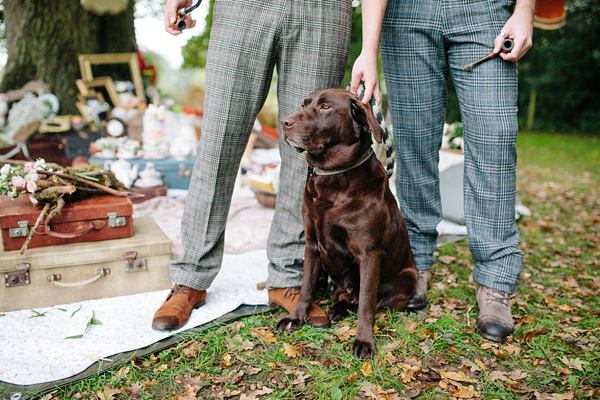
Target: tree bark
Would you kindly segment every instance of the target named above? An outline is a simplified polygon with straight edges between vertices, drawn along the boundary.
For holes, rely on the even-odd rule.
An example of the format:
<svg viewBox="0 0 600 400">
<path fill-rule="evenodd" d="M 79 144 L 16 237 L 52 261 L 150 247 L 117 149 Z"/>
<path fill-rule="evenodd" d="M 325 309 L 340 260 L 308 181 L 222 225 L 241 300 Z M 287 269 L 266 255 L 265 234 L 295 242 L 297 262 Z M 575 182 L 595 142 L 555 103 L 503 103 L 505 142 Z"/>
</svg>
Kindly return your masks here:
<svg viewBox="0 0 600 400">
<path fill-rule="evenodd" d="M 60 114 L 78 114 L 75 105 L 77 92 L 75 80 L 81 78 L 77 56 L 81 54 L 133 52 L 135 48 L 135 34 L 133 22 L 133 0 L 131 0 L 126 11 L 116 15 L 107 14 L 102 16 L 83 10 L 79 0 L 54 0 L 50 1 L 28 0 L 4 0 L 8 58 L 4 78 L 0 86 L 0 92 L 18 89 L 31 80 L 38 79 L 48 84 L 52 93 L 56 95 L 61 103 Z M 122 65 L 102 66 L 102 76 L 111 76 L 115 79 L 131 79 L 124 76 L 126 69 Z"/>
</svg>

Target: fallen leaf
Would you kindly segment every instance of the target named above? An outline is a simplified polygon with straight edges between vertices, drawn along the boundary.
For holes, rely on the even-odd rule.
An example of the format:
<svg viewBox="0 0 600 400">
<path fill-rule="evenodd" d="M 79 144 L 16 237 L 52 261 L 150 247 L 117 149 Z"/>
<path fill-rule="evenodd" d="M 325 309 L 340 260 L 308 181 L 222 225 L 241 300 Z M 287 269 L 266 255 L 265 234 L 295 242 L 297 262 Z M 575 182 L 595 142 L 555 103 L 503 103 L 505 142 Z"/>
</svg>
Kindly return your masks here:
<svg viewBox="0 0 600 400">
<path fill-rule="evenodd" d="M 353 336 L 354 336 L 356 332 L 356 328 L 351 329 L 349 325 L 346 325 L 339 328 L 334 328 L 334 333 L 337 335 L 340 340 L 347 341 Z"/>
<path fill-rule="evenodd" d="M 168 364 L 163 364 L 154 368 L 154 371 L 159 372 L 161 372 L 167 370 L 168 366 Z"/>
<path fill-rule="evenodd" d="M 298 355 L 298 351 L 296 347 L 290 344 L 286 343 L 283 344 L 284 352 L 289 358 L 296 358 Z"/>
<path fill-rule="evenodd" d="M 527 373 L 523 372 L 519 370 L 514 370 L 516 371 L 511 372 L 508 377 L 513 380 L 517 381 L 525 378 L 528 376 Z"/>
<path fill-rule="evenodd" d="M 250 334 L 257 337 L 260 340 L 267 343 L 275 343 L 277 340 L 275 335 L 267 328 L 253 328 L 249 330 Z"/>
<path fill-rule="evenodd" d="M 583 364 L 588 364 L 588 362 L 580 360 L 579 358 L 574 359 L 570 360 L 565 356 L 564 356 L 559 360 L 569 367 L 577 370 L 582 372 L 584 371 Z"/>
<path fill-rule="evenodd" d="M 449 371 L 439 371 L 440 375 L 444 378 L 449 379 L 454 381 L 471 382 L 475 382 L 478 380 L 474 378 L 467 376 L 464 372 L 460 371 L 455 372 Z"/>
<path fill-rule="evenodd" d="M 365 361 L 362 366 L 360 370 L 363 375 L 366 376 L 371 376 L 372 374 L 373 366 L 372 368 L 372 363 L 369 361 Z"/>
<path fill-rule="evenodd" d="M 252 350 L 254 347 L 254 345 L 249 339 L 243 340 L 240 335 L 236 335 L 232 338 L 226 338 L 227 346 L 229 350 L 234 351 L 239 351 Z"/>
<path fill-rule="evenodd" d="M 480 397 L 480 393 L 474 388 L 470 386 L 461 385 L 461 384 L 455 381 L 450 381 L 451 384 L 457 388 L 453 392 L 452 390 L 450 394 L 455 397 L 463 399 L 469 399 L 475 397 Z"/>
<path fill-rule="evenodd" d="M 519 346 L 511 345 L 513 344 L 509 344 L 505 346 L 504 347 L 504 351 L 505 349 L 507 353 L 515 355 L 519 355 L 522 350 Z"/>
<path fill-rule="evenodd" d="M 404 330 L 409 331 L 413 331 L 417 328 L 418 324 L 417 322 L 413 320 L 409 320 L 404 326 Z"/>
<path fill-rule="evenodd" d="M 493 371 L 489 374 L 489 378 L 491 381 L 495 381 L 499 379 L 503 381 L 506 377 L 506 373 L 501 371 Z"/>
<path fill-rule="evenodd" d="M 430 351 L 433 344 L 433 340 L 431 338 L 427 338 L 427 339 L 419 344 L 423 352 L 423 353 L 428 354 Z"/>
<path fill-rule="evenodd" d="M 292 383 L 293 386 L 295 386 L 305 382 L 309 377 L 310 379 L 310 374 L 303 375 L 301 372 L 297 372 L 297 374 L 296 378 Z"/>
<path fill-rule="evenodd" d="M 97 395 L 100 400 L 111 400 L 115 399 L 115 396 L 122 393 L 123 392 L 119 389 L 110 387 L 107 383 L 102 392 L 98 392 Z"/>
<path fill-rule="evenodd" d="M 142 396 L 141 395 L 140 390 L 144 387 L 141 383 L 137 382 L 135 382 L 131 384 L 131 386 L 127 389 L 127 393 L 130 397 L 134 398 L 138 398 Z"/>
</svg>

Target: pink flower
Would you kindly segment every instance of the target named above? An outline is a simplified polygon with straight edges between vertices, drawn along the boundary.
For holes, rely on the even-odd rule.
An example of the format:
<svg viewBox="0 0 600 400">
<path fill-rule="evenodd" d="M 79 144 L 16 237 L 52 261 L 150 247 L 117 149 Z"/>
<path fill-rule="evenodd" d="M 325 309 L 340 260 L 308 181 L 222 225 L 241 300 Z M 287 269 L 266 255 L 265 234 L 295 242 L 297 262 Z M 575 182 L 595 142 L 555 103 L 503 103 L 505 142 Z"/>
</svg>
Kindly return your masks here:
<svg viewBox="0 0 600 400">
<path fill-rule="evenodd" d="M 26 170 L 30 170 L 34 169 L 35 165 L 35 163 L 33 162 L 26 162 L 24 165 L 24 169 Z"/>
<path fill-rule="evenodd" d="M 23 177 L 19 176 L 13 176 L 11 180 L 11 184 L 16 187 L 25 188 L 27 183 L 27 182 Z"/>
</svg>

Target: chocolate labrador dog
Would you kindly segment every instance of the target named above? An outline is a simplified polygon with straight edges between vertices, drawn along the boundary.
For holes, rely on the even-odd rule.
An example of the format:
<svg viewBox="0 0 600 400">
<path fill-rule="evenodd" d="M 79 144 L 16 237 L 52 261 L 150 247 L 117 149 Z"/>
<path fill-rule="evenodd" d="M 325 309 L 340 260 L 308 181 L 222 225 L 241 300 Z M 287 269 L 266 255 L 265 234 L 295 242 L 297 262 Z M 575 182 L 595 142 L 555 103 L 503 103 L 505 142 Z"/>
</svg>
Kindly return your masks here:
<svg viewBox="0 0 600 400">
<path fill-rule="evenodd" d="M 283 330 L 297 329 L 305 322 L 321 269 L 325 270 L 336 287 L 334 294 L 335 304 L 327 310 L 330 321 L 339 321 L 349 315 L 349 310 L 357 311 L 358 322 L 352 352 L 358 358 L 372 358 L 376 352 L 373 330 L 375 315 L 378 309 L 403 310 L 414 292 L 418 275 L 408 238 L 407 228 L 388 183 L 388 176 L 372 150 L 371 134 L 381 143 L 383 131 L 370 108 L 364 105 L 354 94 L 342 89 L 328 89 L 315 92 L 305 99 L 302 110 L 281 120 L 285 142 L 300 152 L 307 151 L 306 160 L 315 170 L 308 180 L 304 193 L 302 211 L 306 240 L 306 246 L 300 297 L 295 309 L 277 323 L 276 329 Z"/>
</svg>

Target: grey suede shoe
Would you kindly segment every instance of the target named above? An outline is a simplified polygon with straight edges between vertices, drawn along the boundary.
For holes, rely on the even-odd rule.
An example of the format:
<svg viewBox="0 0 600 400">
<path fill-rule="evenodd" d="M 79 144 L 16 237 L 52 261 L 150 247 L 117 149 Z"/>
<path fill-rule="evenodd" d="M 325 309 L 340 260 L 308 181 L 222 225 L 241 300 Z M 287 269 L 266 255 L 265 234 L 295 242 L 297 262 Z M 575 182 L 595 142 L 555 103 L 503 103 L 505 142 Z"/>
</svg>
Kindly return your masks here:
<svg viewBox="0 0 600 400">
<path fill-rule="evenodd" d="M 504 292 L 495 290 L 482 285 L 478 285 L 476 291 L 476 298 L 479 309 L 479 314 L 476 323 L 479 333 L 485 338 L 492 341 L 501 343 L 505 342 L 507 337 L 513 333 L 515 327 L 510 308 L 510 295 Z"/>
<path fill-rule="evenodd" d="M 431 273 L 429 269 L 425 270 L 418 270 L 418 279 L 415 292 L 407 304 L 406 307 L 407 310 L 415 310 L 422 309 L 426 307 L 428 302 L 427 291 L 428 286 L 431 279 Z"/>
</svg>

